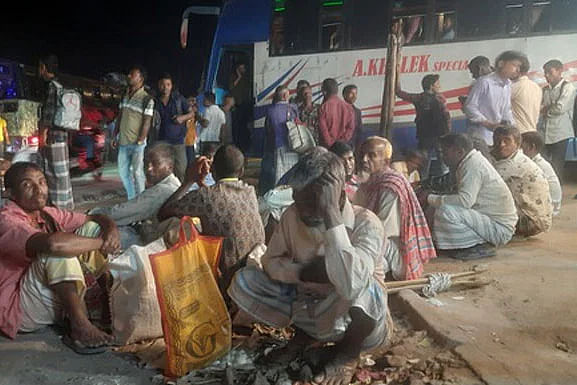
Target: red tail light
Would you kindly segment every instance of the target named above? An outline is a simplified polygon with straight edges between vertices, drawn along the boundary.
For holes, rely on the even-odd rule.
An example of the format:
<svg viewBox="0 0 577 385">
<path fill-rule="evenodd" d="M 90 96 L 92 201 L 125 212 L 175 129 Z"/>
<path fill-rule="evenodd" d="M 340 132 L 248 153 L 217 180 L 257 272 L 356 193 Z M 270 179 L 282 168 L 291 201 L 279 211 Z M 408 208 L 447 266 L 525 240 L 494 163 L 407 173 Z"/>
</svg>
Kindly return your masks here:
<svg viewBox="0 0 577 385">
<path fill-rule="evenodd" d="M 39 142 L 39 138 L 36 136 L 30 136 L 32 137 L 28 137 L 28 145 L 33 146 L 38 146 Z"/>
</svg>

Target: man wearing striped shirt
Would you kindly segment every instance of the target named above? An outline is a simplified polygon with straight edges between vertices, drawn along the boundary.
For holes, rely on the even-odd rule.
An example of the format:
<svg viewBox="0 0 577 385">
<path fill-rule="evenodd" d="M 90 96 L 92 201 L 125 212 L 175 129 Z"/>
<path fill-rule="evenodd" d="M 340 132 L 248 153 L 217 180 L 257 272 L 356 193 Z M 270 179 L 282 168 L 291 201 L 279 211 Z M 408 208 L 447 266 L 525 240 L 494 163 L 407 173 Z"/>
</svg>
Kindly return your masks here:
<svg viewBox="0 0 577 385">
<path fill-rule="evenodd" d="M 113 145 L 119 144 L 118 159 L 118 170 L 129 200 L 134 198 L 145 190 L 145 180 L 143 159 L 146 140 L 151 123 L 154 109 L 154 100 L 144 89 L 146 73 L 142 67 L 133 66 L 128 75 L 129 88 L 120 105 L 120 112 Z"/>
</svg>

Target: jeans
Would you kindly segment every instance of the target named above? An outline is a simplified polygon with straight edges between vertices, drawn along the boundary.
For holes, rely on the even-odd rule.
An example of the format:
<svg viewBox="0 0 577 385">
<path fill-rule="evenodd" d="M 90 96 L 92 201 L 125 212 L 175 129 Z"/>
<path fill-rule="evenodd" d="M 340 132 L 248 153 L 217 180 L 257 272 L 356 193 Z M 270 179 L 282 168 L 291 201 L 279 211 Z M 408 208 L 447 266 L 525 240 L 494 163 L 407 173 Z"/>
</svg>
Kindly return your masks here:
<svg viewBox="0 0 577 385">
<path fill-rule="evenodd" d="M 187 164 L 189 165 L 195 162 L 195 149 L 194 145 L 191 146 L 186 146 L 186 148 Z"/>
<path fill-rule="evenodd" d="M 134 198 L 139 194 L 145 190 L 144 158 L 145 143 L 141 145 L 133 144 L 130 145 L 120 145 L 118 155 L 118 168 L 121 180 L 127 193 L 127 199 L 129 200 Z"/>
<path fill-rule="evenodd" d="M 420 151 L 424 152 L 427 157 L 423 166 L 419 171 L 420 177 L 421 180 L 425 180 L 431 177 L 438 177 L 443 175 L 449 172 L 448 167 L 444 163 L 441 158 L 438 144 L 436 140 L 420 140 L 418 146 Z"/>
</svg>

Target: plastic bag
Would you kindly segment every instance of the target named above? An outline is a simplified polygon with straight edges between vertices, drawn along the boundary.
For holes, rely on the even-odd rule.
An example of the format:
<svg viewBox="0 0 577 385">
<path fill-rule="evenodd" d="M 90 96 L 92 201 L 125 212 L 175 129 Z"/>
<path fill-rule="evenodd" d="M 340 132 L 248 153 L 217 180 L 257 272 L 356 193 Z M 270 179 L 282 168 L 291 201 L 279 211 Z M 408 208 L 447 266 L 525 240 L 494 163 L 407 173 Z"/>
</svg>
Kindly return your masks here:
<svg viewBox="0 0 577 385">
<path fill-rule="evenodd" d="M 164 252 L 149 256 L 155 279 L 167 352 L 166 375 L 170 377 L 180 377 L 192 370 L 202 368 L 224 355 L 231 349 L 231 321 L 224 301 L 217 283 L 218 264 L 223 238 L 203 236 L 199 234 L 190 217 L 184 217 L 180 224 L 179 242 L 172 248 Z M 192 236 L 187 239 L 185 228 L 188 224 Z"/>
</svg>

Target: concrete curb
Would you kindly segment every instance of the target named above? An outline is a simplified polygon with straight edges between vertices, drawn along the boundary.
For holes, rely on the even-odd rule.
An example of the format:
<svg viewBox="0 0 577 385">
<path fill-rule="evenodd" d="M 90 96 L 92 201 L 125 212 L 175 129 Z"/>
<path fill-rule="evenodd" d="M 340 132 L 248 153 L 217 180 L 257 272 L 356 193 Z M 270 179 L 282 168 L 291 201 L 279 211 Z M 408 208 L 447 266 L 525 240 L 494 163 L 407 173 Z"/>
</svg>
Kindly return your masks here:
<svg viewBox="0 0 577 385">
<path fill-rule="evenodd" d="M 390 301 L 393 308 L 401 311 L 408 317 L 410 322 L 416 327 L 427 331 L 437 344 L 447 347 L 452 349 L 469 341 L 467 336 L 454 325 L 447 324 L 446 319 L 439 314 L 439 310 L 434 306 L 426 302 L 425 300 L 412 290 L 407 289 L 401 291 L 395 295 L 390 296 Z"/>
</svg>

